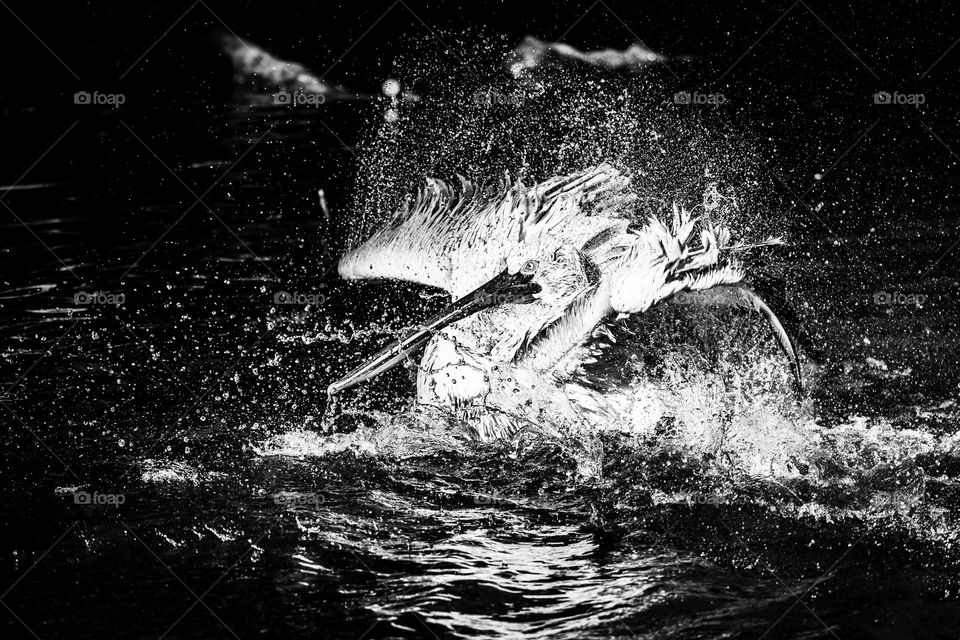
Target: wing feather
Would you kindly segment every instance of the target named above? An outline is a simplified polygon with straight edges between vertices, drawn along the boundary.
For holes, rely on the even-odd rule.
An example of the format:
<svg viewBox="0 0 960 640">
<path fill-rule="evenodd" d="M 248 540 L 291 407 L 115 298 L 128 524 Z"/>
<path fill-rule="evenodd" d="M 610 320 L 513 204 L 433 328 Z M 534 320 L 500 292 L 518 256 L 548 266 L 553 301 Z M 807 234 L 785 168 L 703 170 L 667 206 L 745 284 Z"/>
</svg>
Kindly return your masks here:
<svg viewBox="0 0 960 640">
<path fill-rule="evenodd" d="M 791 369 L 798 387 L 802 389 L 802 374 L 799 359 L 791 337 L 775 313 L 752 289 L 738 285 L 718 286 L 708 290 L 686 292 L 682 294 L 684 304 L 692 303 L 711 304 L 740 307 L 763 315 L 782 350 L 790 361 Z"/>
<path fill-rule="evenodd" d="M 571 241 L 570 237 L 583 236 L 585 242 L 620 218 L 631 198 L 606 198 L 610 202 L 598 211 L 590 209 L 612 192 L 623 193 L 629 180 L 609 164 L 604 164 L 571 175 L 556 177 L 530 187 L 506 177 L 497 185 L 483 187 L 461 178 L 458 190 L 440 180 L 430 179 L 413 200 L 408 202 L 393 222 L 377 231 L 367 240 L 344 255 L 338 265 L 340 275 L 346 279 L 397 279 L 443 288 L 456 298 L 473 290 L 502 271 L 508 258 L 526 244 L 538 243 L 558 246 Z M 574 217 L 584 218 L 571 225 Z"/>
<path fill-rule="evenodd" d="M 597 313 L 596 308 L 586 304 L 587 300 L 575 300 L 564 317 L 548 325 L 545 332 L 530 344 L 538 343 L 548 353 L 560 350 L 566 333 L 570 338 L 586 335 L 585 326 L 574 333 L 569 326 L 587 318 L 579 312 L 590 308 L 589 320 L 599 324 L 610 312 L 625 315 L 641 313 L 681 292 L 695 299 L 715 300 L 748 308 L 764 316 L 791 365 L 798 387 L 802 388 L 801 369 L 797 352 L 788 333 L 772 309 L 753 291 L 741 285 L 745 275 L 742 265 L 729 255 L 739 247 L 730 247 L 730 232 L 724 227 L 701 229 L 699 247 L 690 245 L 694 221 L 686 212 L 674 210 L 672 230 L 658 220 L 650 220 L 641 231 L 603 239 L 603 244 L 594 249 L 594 258 L 604 271 L 602 283 L 610 289 L 603 293 L 601 288 L 589 293 L 590 302 L 602 300 L 607 304 L 606 313 Z"/>
</svg>

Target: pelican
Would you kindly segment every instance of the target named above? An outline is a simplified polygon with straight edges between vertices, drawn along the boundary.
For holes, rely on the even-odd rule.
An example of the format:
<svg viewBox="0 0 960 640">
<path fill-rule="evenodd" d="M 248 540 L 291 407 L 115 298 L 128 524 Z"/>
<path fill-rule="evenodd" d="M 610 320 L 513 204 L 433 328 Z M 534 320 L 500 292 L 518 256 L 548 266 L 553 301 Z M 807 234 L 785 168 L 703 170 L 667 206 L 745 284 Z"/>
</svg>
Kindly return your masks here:
<svg viewBox="0 0 960 640">
<path fill-rule="evenodd" d="M 251 85 L 259 90 L 286 91 L 292 94 L 321 96 L 329 100 L 344 100 L 362 97 L 352 93 L 340 85 L 332 85 L 316 75 L 299 63 L 278 58 L 261 48 L 244 40 L 232 33 L 222 30 L 214 32 L 213 38 L 233 64 L 235 81 L 242 85 Z"/>
<path fill-rule="evenodd" d="M 618 71 L 639 72 L 648 66 L 668 62 L 669 58 L 638 44 L 634 44 L 624 50 L 607 49 L 586 52 L 579 50 L 568 44 L 560 42 L 549 43 L 528 35 L 522 41 L 507 57 L 507 67 L 514 76 L 518 77 L 524 73 L 551 63 L 559 63 L 567 61 Z"/>
<path fill-rule="evenodd" d="M 608 321 L 642 313 L 678 295 L 703 295 L 756 310 L 766 317 L 799 379 L 799 363 L 792 342 L 774 313 L 745 283 L 746 270 L 738 255 L 753 245 L 731 244 L 730 231 L 674 206 L 672 224 L 652 217 L 642 226 L 633 225 L 630 216 L 637 202 L 628 177 L 607 163 L 568 175 L 555 177 L 530 187 L 507 177 L 498 184 L 483 187 L 462 178 L 457 187 L 431 178 L 415 198 L 407 200 L 396 219 L 340 258 L 337 269 L 344 280 L 396 279 L 445 289 L 453 303 L 327 387 L 330 397 L 385 372 L 426 345 L 417 371 L 416 403 L 450 411 L 481 441 L 507 437 L 528 425 L 575 425 L 602 428 L 612 420 L 629 420 L 631 410 L 578 382 L 588 364 L 603 356 L 597 342 L 609 332 Z"/>
</svg>

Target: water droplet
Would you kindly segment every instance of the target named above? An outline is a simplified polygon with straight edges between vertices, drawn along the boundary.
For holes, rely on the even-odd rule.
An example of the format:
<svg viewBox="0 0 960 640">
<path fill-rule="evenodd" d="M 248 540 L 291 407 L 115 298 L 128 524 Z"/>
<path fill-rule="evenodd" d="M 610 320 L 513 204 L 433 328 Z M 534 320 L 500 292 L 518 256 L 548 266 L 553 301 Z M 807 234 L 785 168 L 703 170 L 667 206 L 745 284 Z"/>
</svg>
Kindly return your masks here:
<svg viewBox="0 0 960 640">
<path fill-rule="evenodd" d="M 383 82 L 382 89 L 384 94 L 388 97 L 394 97 L 398 95 L 400 91 L 400 85 L 397 80 L 392 78 L 388 78 Z"/>
</svg>

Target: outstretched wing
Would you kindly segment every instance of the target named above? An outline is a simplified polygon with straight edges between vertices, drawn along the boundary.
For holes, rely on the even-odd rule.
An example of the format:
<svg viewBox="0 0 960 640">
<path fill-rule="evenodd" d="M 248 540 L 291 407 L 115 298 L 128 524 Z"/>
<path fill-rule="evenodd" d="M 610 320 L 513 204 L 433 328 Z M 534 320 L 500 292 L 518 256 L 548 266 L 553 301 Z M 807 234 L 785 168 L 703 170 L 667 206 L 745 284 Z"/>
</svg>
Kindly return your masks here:
<svg viewBox="0 0 960 640">
<path fill-rule="evenodd" d="M 764 316 L 774 336 L 777 340 L 782 350 L 789 360 L 794 377 L 798 387 L 802 387 L 802 373 L 798 356 L 792 340 L 784 326 L 773 310 L 751 289 L 745 286 L 737 285 L 730 286 L 718 286 L 708 290 L 692 292 L 684 295 L 683 303 L 694 303 L 706 305 L 731 306 L 738 307 L 754 311 Z"/>
<path fill-rule="evenodd" d="M 445 289 L 456 299 L 475 289 L 504 270 L 508 257 L 527 243 L 546 242 L 558 246 L 568 242 L 580 245 L 610 226 L 626 226 L 620 215 L 632 199 L 624 196 L 629 180 L 610 165 L 605 163 L 584 171 L 551 179 L 531 187 L 506 179 L 496 186 L 484 188 L 462 178 L 457 189 L 440 180 L 430 179 L 415 199 L 409 201 L 395 221 L 376 232 L 367 240 L 340 258 L 339 273 L 344 279 L 399 279 Z"/>
<path fill-rule="evenodd" d="M 577 295 L 562 312 L 539 330 L 536 336 L 524 340 L 515 360 L 536 368 L 565 370 L 584 355 L 578 351 L 590 339 L 601 322 L 614 313 L 622 315 L 641 313 L 679 293 L 700 294 L 707 292 L 711 298 L 755 310 L 765 316 L 788 359 L 799 386 L 801 382 L 799 361 L 791 339 L 774 313 L 757 295 L 741 284 L 745 276 L 744 267 L 732 256 L 745 245 L 730 246 L 730 231 L 722 227 L 701 230 L 699 245 L 690 241 L 697 221 L 684 211 L 675 209 L 673 225 L 669 228 L 659 220 L 652 219 L 639 231 L 613 236 L 587 247 L 586 253 L 603 270 L 601 280 Z"/>
</svg>

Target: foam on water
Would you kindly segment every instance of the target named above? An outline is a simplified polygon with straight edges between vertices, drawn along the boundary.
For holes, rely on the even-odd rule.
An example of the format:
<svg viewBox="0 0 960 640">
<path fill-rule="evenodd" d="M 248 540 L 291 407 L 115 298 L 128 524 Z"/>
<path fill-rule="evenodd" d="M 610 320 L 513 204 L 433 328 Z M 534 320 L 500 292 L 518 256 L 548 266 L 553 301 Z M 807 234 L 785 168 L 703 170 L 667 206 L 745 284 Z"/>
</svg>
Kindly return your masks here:
<svg viewBox="0 0 960 640">
<path fill-rule="evenodd" d="M 169 461 L 148 459 L 141 462 L 142 470 L 140 476 L 141 481 L 148 484 L 169 485 L 183 484 L 188 485 L 197 485 L 212 480 L 224 478 L 228 475 L 222 472 L 205 471 L 187 463 L 179 461 Z"/>
<path fill-rule="evenodd" d="M 350 451 L 360 454 L 372 454 L 376 452 L 373 442 L 367 438 L 367 434 L 355 432 L 344 434 L 325 435 L 306 428 L 295 428 L 290 431 L 273 436 L 254 447 L 254 451 L 261 456 L 280 456 L 297 458 L 321 457 L 328 454 Z"/>
</svg>

